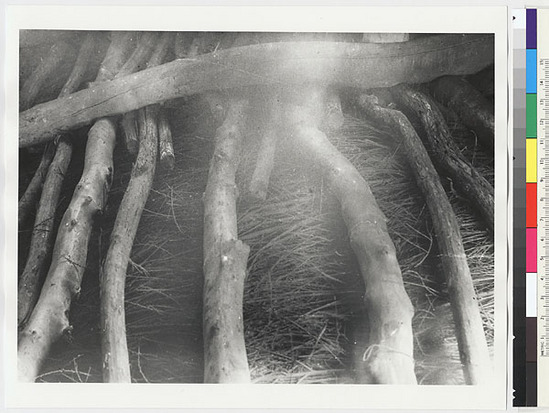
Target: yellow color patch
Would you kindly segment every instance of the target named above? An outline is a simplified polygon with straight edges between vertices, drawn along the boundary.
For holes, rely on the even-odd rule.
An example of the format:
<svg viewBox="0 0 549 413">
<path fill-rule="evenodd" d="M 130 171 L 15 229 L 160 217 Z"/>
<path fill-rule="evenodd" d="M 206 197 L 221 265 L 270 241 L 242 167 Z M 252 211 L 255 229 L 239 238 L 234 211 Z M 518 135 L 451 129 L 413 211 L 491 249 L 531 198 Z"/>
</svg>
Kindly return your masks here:
<svg viewBox="0 0 549 413">
<path fill-rule="evenodd" d="M 537 183 L 537 139 L 526 139 L 526 183 Z"/>
</svg>

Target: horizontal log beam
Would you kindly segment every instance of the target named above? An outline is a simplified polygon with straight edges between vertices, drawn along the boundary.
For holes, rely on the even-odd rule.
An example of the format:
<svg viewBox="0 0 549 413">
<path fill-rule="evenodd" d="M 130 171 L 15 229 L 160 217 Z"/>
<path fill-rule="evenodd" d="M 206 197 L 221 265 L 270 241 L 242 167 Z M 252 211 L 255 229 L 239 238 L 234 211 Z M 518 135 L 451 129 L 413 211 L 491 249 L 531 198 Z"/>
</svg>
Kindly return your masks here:
<svg viewBox="0 0 549 413">
<path fill-rule="evenodd" d="M 125 77 L 97 85 L 64 98 L 38 105 L 22 113 L 19 120 L 20 147 L 31 146 L 51 139 L 59 133 L 85 125 L 98 118 L 120 114 L 146 106 L 182 96 L 241 87 L 263 85 L 315 83 L 330 84 L 342 87 L 353 87 L 365 89 L 376 87 L 389 87 L 403 82 L 420 83 L 430 81 L 442 75 L 463 75 L 477 72 L 492 63 L 494 58 L 494 36 L 480 35 L 439 35 L 397 44 L 370 44 L 330 42 L 309 42 L 267 43 L 227 49 L 190 59 L 181 59 Z"/>
</svg>

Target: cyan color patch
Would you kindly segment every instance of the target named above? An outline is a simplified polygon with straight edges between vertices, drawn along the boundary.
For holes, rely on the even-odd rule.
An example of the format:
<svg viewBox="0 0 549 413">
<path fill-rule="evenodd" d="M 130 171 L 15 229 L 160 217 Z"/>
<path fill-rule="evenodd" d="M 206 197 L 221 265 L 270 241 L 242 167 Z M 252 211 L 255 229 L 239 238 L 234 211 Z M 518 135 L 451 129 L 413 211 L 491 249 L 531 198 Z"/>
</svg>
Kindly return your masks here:
<svg viewBox="0 0 549 413">
<path fill-rule="evenodd" d="M 537 93 L 537 49 L 527 49 L 526 52 L 526 93 Z"/>
</svg>

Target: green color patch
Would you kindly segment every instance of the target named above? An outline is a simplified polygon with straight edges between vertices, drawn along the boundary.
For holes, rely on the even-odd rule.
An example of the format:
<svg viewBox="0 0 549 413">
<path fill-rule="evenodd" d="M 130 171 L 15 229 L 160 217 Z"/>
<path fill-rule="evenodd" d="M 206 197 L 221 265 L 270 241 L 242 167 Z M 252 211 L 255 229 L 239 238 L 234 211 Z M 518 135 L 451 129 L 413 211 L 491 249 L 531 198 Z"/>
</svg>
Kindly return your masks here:
<svg viewBox="0 0 549 413">
<path fill-rule="evenodd" d="M 526 94 L 526 138 L 537 138 L 537 94 Z"/>
</svg>

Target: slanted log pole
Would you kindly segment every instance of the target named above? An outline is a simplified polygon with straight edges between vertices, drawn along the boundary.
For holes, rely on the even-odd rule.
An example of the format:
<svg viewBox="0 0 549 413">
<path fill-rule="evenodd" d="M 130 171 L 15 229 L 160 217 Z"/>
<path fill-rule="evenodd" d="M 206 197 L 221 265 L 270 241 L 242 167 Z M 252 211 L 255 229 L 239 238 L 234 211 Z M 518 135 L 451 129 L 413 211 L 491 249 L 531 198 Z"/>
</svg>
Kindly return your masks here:
<svg viewBox="0 0 549 413">
<path fill-rule="evenodd" d="M 140 138 L 138 155 L 132 169 L 131 177 L 118 211 L 111 235 L 109 248 L 104 263 L 100 280 L 101 304 L 101 320 L 103 367 L 103 382 L 120 383 L 131 383 L 131 376 L 126 334 L 125 311 L 125 288 L 126 272 L 133 243 L 143 209 L 147 200 L 154 177 L 158 144 L 158 133 L 157 118 L 159 109 L 159 105 L 154 105 L 140 109 L 138 116 Z M 159 40 L 154 51 L 147 64 L 148 67 L 156 66 L 162 62 L 168 50 L 168 45 L 172 45 L 171 33 L 164 33 Z"/>
<path fill-rule="evenodd" d="M 364 302 L 369 324 L 369 338 L 367 343 L 361 343 L 364 356 L 355 369 L 360 381 L 373 383 L 396 384 L 417 384 L 414 370 L 412 321 L 414 310 L 405 289 L 394 245 L 387 231 L 386 218 L 378 206 L 368 184 L 352 164 L 329 142 L 324 133 L 318 129 L 324 109 L 324 90 L 318 88 L 298 91 L 293 102 L 285 108 L 284 124 L 288 127 L 288 138 L 297 151 L 319 167 L 340 201 L 342 214 L 348 229 L 351 245 L 356 256 L 364 282 Z"/>
<path fill-rule="evenodd" d="M 66 57 L 66 53 L 70 46 L 64 41 L 60 41 L 52 45 L 46 58 L 42 61 L 40 63 L 25 82 L 22 87 L 19 100 L 19 104 L 20 110 L 25 110 L 31 107 L 34 103 L 43 85 L 54 73 L 58 67 Z"/>
<path fill-rule="evenodd" d="M 72 156 L 72 143 L 64 137 L 59 137 L 55 144 L 51 144 L 55 154 L 46 174 L 44 185 L 38 207 L 32 234 L 27 261 L 18 285 L 18 325 L 21 326 L 28 318 L 38 298 L 40 291 L 40 284 L 45 273 L 45 264 L 52 251 L 55 232 L 54 227 L 55 214 L 57 209 L 64 178 Z M 92 34 L 88 34 L 84 40 L 71 73 L 62 89 L 60 96 L 65 96 L 73 92 L 80 86 L 95 44 Z"/>
<path fill-rule="evenodd" d="M 398 103 L 399 107 L 409 119 L 414 119 L 418 120 L 424 132 L 424 139 L 435 164 L 442 173 L 450 178 L 458 191 L 475 206 L 487 225 L 489 230 L 493 232 L 494 224 L 494 190 L 492 186 L 463 155 L 455 143 L 443 116 L 433 99 L 427 95 L 407 85 L 403 84 L 392 88 L 393 99 Z"/>
<path fill-rule="evenodd" d="M 43 184 L 51 163 L 55 154 L 55 143 L 48 143 L 45 147 L 39 164 L 30 182 L 18 203 L 18 223 L 19 227 L 26 221 L 37 202 L 41 193 Z"/>
<path fill-rule="evenodd" d="M 423 83 L 445 74 L 461 75 L 475 73 L 492 63 L 494 55 L 493 37 L 484 35 L 439 35 L 402 43 L 386 44 L 324 42 L 258 44 L 217 51 L 190 59 L 181 59 L 103 84 L 94 85 L 91 90 L 80 91 L 68 97 L 38 105 L 20 114 L 19 122 L 20 134 L 20 147 L 31 146 L 51 139 L 61 132 L 88 124 L 94 119 L 123 113 L 167 100 L 193 94 L 218 91 L 247 86 L 286 84 L 300 85 L 309 82 L 317 82 L 338 87 L 354 87 L 361 88 L 388 87 L 404 82 Z M 309 70 L 321 66 L 326 70 Z M 269 64 L 275 60 L 285 64 Z"/>
<path fill-rule="evenodd" d="M 265 105 L 266 109 L 266 116 L 262 119 L 261 140 L 258 151 L 256 163 L 249 186 L 249 193 L 251 198 L 260 201 L 265 201 L 269 184 L 271 174 L 274 164 L 277 142 L 279 138 L 281 118 L 279 96 L 274 93 L 268 100 Z"/>
<path fill-rule="evenodd" d="M 80 292 L 80 287 L 86 263 L 88 245 L 94 218 L 104 210 L 113 175 L 113 162 L 112 158 L 116 137 L 116 126 L 111 118 L 103 118 L 96 121 L 89 131 L 83 173 L 74 193 L 73 197 L 61 221 L 52 256 L 52 262 L 37 303 L 25 327 L 20 333 L 18 347 L 18 379 L 23 382 L 30 382 L 34 381 L 53 343 L 65 334 L 70 334 L 71 328 L 68 318 L 71 302 Z M 111 44 L 98 75 L 98 81 L 105 81 L 107 73 L 116 73 L 121 66 L 115 66 L 123 62 L 132 33 L 125 32 L 119 33 L 113 32 Z"/>
<path fill-rule="evenodd" d="M 237 190 L 235 182 L 235 176 L 238 163 L 240 142 L 248 104 L 246 100 L 234 97 L 230 99 L 225 120 L 216 132 L 214 153 L 211 162 L 204 199 L 204 234 L 203 247 L 204 261 L 203 328 L 205 364 L 204 379 L 205 383 L 249 383 L 250 376 L 244 339 L 243 312 L 242 314 L 244 285 L 249 247 L 238 239 L 236 207 Z"/>
<path fill-rule="evenodd" d="M 435 99 L 454 111 L 458 116 L 463 124 L 475 132 L 478 139 L 479 143 L 489 150 L 493 150 L 494 146 L 494 142 L 495 124 L 493 106 L 487 99 L 466 80 L 460 77 L 454 76 L 443 76 L 433 81 L 430 85 L 431 93 Z"/>
<path fill-rule="evenodd" d="M 468 384 L 486 384 L 492 379 L 492 367 L 477 299 L 465 253 L 457 220 L 439 177 L 418 135 L 405 115 L 400 111 L 379 106 L 378 99 L 374 96 L 363 94 L 358 99 L 358 103 L 368 118 L 389 128 L 397 134 L 401 141 L 417 183 L 424 195 L 430 212 L 446 277 L 456 330 L 457 339 L 466 382 Z"/>
<path fill-rule="evenodd" d="M 120 125 L 121 129 L 123 133 L 125 146 L 127 150 L 131 155 L 136 156 L 138 152 L 139 148 L 139 134 L 137 124 L 137 111 L 131 111 L 126 113 L 121 116 Z"/>
</svg>

